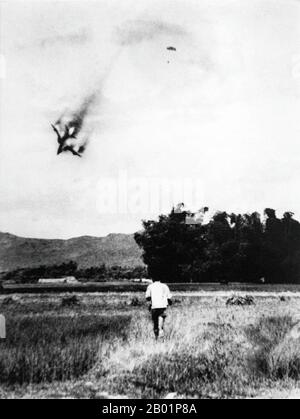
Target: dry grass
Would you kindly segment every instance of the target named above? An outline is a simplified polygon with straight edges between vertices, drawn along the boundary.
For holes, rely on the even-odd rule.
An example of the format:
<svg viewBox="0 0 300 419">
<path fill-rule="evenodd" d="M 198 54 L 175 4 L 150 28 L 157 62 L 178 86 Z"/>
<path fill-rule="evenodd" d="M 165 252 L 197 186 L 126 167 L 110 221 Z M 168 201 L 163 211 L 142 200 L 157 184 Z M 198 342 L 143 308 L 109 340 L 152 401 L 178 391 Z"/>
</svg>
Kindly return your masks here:
<svg viewBox="0 0 300 419">
<path fill-rule="evenodd" d="M 294 386 L 300 375 L 300 340 L 294 325 L 299 321 L 299 298 L 290 298 L 283 302 L 279 298 L 255 298 L 255 306 L 245 307 L 226 307 L 226 298 L 177 297 L 177 304 L 170 310 L 166 325 L 166 335 L 163 341 L 155 342 L 147 307 L 130 305 L 135 295 L 78 295 L 79 304 L 72 307 L 62 307 L 62 296 L 25 296 L 9 307 L 3 307 L 8 317 L 12 315 L 14 323 L 8 324 L 11 331 L 10 344 L 21 352 L 27 341 L 29 350 L 25 358 L 31 372 L 26 380 L 14 380 L 18 382 L 43 383 L 43 387 L 24 384 L 20 387 L 4 389 L 3 397 L 21 394 L 30 397 L 95 397 L 98 391 L 106 391 L 113 395 L 122 394 L 132 397 L 164 397 L 171 391 L 183 397 L 233 398 L 238 397 L 251 397 L 269 388 L 284 388 L 288 385 Z M 62 363 L 55 369 L 50 354 L 64 354 Z M 32 323 L 30 327 L 35 337 L 35 345 L 29 345 L 31 333 L 24 325 L 29 319 Z M 44 348 L 34 362 L 30 355 L 31 350 L 37 357 L 36 347 Z M 12 364 L 22 365 L 18 357 L 11 355 Z M 60 338 L 53 341 L 54 325 L 59 332 Z M 52 350 L 48 352 L 42 344 L 43 338 L 45 344 L 51 342 Z M 37 330 L 48 330 L 40 334 Z M 13 383 L 11 378 L 4 381 Z M 45 381 L 53 381 L 45 386 Z M 132 320 L 127 323 L 128 315 Z M 118 314 L 118 321 L 113 321 Z"/>
<path fill-rule="evenodd" d="M 57 380 L 66 380 L 79 377 L 91 369 L 96 364 L 101 365 L 106 341 L 111 342 L 115 339 L 124 340 L 126 336 L 124 332 L 129 319 L 125 317 L 116 316 L 112 318 L 106 318 L 95 316 L 65 317 L 44 316 L 34 317 L 26 317 L 15 319 L 11 317 L 7 317 L 7 326 L 8 332 L 6 341 L 1 343 L 0 362 L 0 383 L 13 385 L 18 384 L 49 382 Z"/>
</svg>

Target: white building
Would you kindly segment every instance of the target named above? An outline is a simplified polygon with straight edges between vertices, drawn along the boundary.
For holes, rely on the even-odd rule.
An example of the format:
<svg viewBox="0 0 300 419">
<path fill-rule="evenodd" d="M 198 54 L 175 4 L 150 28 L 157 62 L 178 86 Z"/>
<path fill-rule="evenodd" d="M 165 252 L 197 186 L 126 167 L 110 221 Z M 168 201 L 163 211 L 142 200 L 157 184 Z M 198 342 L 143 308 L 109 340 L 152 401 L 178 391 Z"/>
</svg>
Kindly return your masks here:
<svg viewBox="0 0 300 419">
<path fill-rule="evenodd" d="M 38 283 L 41 284 L 72 284 L 79 283 L 79 282 L 75 277 L 69 276 L 71 277 L 57 278 L 43 278 L 39 279 Z"/>
</svg>

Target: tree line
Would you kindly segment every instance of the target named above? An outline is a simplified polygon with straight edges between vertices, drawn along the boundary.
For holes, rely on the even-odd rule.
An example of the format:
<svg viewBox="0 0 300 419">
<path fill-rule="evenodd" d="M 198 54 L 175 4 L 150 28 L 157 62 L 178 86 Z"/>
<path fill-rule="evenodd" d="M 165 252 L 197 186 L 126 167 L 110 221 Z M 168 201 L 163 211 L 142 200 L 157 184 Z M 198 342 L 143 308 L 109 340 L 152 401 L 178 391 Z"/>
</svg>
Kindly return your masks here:
<svg viewBox="0 0 300 419">
<path fill-rule="evenodd" d="M 285 212 L 282 218 L 278 218 L 274 209 L 266 208 L 263 218 L 258 212 L 247 214 L 229 214 L 225 212 L 217 212 L 207 224 L 200 222 L 190 223 L 186 221 L 194 218 L 195 214 L 189 211 L 179 211 L 173 208 L 169 215 L 161 215 L 157 221 L 149 220 L 143 222 L 143 230 L 135 234 L 136 243 L 143 249 L 143 259 L 148 268 L 149 277 L 168 282 L 256 282 L 279 283 L 300 283 L 300 223 L 294 219 L 293 212 Z"/>
<path fill-rule="evenodd" d="M 115 265 L 113 266 L 107 266 L 104 264 L 98 266 L 86 268 L 79 268 L 77 263 L 73 261 L 68 262 L 57 265 L 45 265 L 33 268 L 22 268 L 11 271 L 2 276 L 2 281 L 6 281 L 11 280 L 17 283 L 37 283 L 40 278 L 60 278 L 72 276 L 83 282 L 103 282 L 111 280 L 115 280 L 138 279 L 147 277 L 147 269 L 145 266 L 127 267 Z"/>
</svg>

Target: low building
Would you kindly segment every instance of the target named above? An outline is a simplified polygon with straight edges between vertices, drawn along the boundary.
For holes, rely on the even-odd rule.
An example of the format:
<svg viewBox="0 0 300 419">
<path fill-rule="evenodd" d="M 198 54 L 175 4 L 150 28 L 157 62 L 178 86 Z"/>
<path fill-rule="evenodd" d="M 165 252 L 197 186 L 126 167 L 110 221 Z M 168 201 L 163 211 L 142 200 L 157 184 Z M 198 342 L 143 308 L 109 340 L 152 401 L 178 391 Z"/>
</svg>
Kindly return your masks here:
<svg viewBox="0 0 300 419">
<path fill-rule="evenodd" d="M 71 277 L 57 278 L 43 278 L 39 279 L 38 283 L 41 284 L 75 284 L 80 282 L 74 277 L 70 276 Z"/>
<path fill-rule="evenodd" d="M 136 278 L 138 279 L 133 279 L 133 282 L 142 283 L 147 283 L 149 284 L 153 282 L 151 279 L 143 278 Z"/>
<path fill-rule="evenodd" d="M 146 283 L 151 284 L 153 281 L 151 279 L 143 278 L 141 280 L 142 283 Z"/>
</svg>

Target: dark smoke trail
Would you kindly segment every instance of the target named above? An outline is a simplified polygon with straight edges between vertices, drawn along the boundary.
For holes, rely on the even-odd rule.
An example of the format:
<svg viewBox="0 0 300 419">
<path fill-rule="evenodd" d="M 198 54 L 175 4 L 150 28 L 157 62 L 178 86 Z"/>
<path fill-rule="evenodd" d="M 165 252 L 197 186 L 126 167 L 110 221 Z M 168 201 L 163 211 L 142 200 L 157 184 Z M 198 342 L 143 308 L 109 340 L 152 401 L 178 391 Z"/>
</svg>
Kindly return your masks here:
<svg viewBox="0 0 300 419">
<path fill-rule="evenodd" d="M 97 95 L 98 94 L 94 93 L 87 97 L 83 102 L 78 109 L 73 112 L 71 112 L 68 116 L 64 114 L 56 121 L 55 125 L 58 125 L 60 128 L 65 129 L 65 126 L 71 130 L 73 127 L 74 135 L 77 135 L 81 130 L 83 126 L 85 119 L 96 100 Z"/>
<path fill-rule="evenodd" d="M 79 107 L 73 111 L 69 110 L 61 114 L 60 116 L 54 125 L 57 128 L 59 141 L 64 143 L 67 145 L 62 147 L 62 151 L 71 151 L 81 155 L 85 150 L 89 140 L 88 135 L 91 134 L 92 128 L 91 126 L 86 129 L 86 119 L 92 112 L 92 108 L 94 108 L 101 97 L 103 84 L 107 78 L 108 78 L 112 71 L 116 61 L 121 53 L 122 47 L 119 47 L 111 59 L 107 67 L 105 72 L 97 83 L 98 87 L 94 92 L 86 96 Z M 78 135 L 82 132 L 85 135 Z"/>
</svg>

